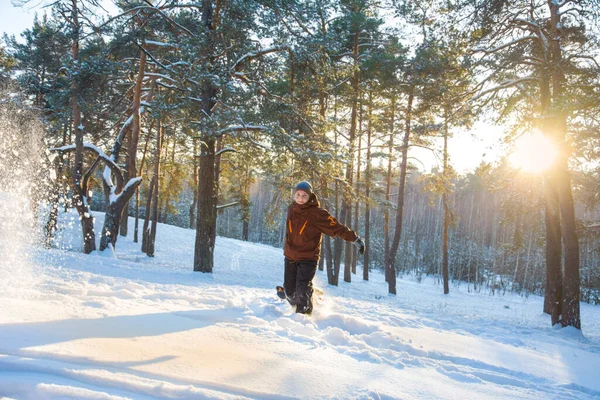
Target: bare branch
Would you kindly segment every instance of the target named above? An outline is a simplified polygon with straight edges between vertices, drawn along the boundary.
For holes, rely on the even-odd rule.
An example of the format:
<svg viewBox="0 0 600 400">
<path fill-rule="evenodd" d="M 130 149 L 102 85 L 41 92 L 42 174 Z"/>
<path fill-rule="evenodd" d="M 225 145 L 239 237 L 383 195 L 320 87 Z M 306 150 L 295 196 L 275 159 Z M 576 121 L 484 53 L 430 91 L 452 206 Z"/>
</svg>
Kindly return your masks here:
<svg viewBox="0 0 600 400">
<path fill-rule="evenodd" d="M 216 208 L 219 209 L 223 209 L 229 207 L 234 206 L 239 204 L 239 200 L 238 202 L 234 202 L 222 205 L 217 205 Z"/>
<path fill-rule="evenodd" d="M 515 44 L 519 43 L 523 41 L 534 40 L 538 39 L 540 38 L 536 35 L 527 35 L 529 36 L 522 37 L 503 44 L 496 47 L 492 49 L 488 49 L 478 48 L 473 49 L 473 52 L 482 52 L 486 54 L 496 53 L 497 52 L 503 49 L 511 46 Z"/>
<path fill-rule="evenodd" d="M 499 85 L 489 89 L 482 91 L 473 97 L 472 100 L 477 100 L 487 94 L 491 93 L 495 93 L 501 90 L 509 88 L 520 84 L 520 83 L 533 81 L 537 81 L 539 79 L 534 77 L 531 76 L 518 79 L 506 81 L 499 84 Z"/>
</svg>

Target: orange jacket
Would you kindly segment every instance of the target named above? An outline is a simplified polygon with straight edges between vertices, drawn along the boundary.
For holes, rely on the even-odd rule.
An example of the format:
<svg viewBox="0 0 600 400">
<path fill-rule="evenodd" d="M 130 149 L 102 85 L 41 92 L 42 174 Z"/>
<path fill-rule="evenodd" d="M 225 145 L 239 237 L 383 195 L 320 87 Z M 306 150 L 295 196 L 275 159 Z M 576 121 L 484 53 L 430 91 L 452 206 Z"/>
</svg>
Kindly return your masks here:
<svg viewBox="0 0 600 400">
<path fill-rule="evenodd" d="M 340 237 L 347 241 L 355 241 L 358 236 L 355 232 L 337 221 L 335 217 L 331 216 L 327 210 L 321 208 L 316 195 L 312 194 L 311 198 L 306 204 L 300 205 L 294 202 L 288 209 L 286 224 L 286 232 L 284 248 L 284 256 L 292 260 L 318 260 L 320 253 L 322 234 L 326 234 L 333 237 Z"/>
</svg>

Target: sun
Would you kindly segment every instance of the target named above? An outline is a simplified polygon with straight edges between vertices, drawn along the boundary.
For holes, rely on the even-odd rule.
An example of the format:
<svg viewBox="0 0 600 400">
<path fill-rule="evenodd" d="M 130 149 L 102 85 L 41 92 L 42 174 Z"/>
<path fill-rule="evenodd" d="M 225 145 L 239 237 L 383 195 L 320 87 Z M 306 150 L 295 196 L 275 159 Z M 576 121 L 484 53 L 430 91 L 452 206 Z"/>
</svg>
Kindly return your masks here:
<svg viewBox="0 0 600 400">
<path fill-rule="evenodd" d="M 543 172 L 552 166 L 557 156 L 558 152 L 557 148 L 553 141 L 537 130 L 532 133 L 521 137 L 515 143 L 515 149 L 509 158 L 510 162 L 514 167 L 526 172 L 535 174 Z"/>
</svg>

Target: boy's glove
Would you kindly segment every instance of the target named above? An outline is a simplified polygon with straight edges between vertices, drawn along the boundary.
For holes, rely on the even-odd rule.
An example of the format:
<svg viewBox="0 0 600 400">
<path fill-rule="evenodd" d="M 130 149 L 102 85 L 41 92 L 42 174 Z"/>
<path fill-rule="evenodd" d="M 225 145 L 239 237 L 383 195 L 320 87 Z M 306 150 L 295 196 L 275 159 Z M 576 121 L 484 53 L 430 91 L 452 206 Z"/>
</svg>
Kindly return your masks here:
<svg viewBox="0 0 600 400">
<path fill-rule="evenodd" d="M 363 255 L 365 250 L 365 245 L 363 241 L 360 237 L 356 237 L 358 238 L 352 243 L 358 248 L 359 255 Z"/>
</svg>

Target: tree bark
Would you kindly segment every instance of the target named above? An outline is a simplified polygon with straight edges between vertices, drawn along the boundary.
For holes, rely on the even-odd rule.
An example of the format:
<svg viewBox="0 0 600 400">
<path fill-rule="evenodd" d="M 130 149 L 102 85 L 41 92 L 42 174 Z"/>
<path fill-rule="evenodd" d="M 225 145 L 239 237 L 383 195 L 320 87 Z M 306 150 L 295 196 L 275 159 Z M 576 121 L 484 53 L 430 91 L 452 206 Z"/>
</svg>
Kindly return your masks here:
<svg viewBox="0 0 600 400">
<path fill-rule="evenodd" d="M 544 197 L 545 213 L 545 221 L 546 243 L 545 251 L 546 271 L 546 279 L 544 303 L 544 312 L 550 315 L 552 326 L 560 322 L 560 317 L 562 313 L 562 292 L 563 282 L 561 260 L 562 256 L 561 243 L 561 227 L 558 194 L 553 183 L 554 177 L 551 175 L 547 175 L 544 183 L 545 193 Z"/>
<path fill-rule="evenodd" d="M 136 191 L 135 219 L 134 234 L 134 242 L 137 243 L 139 235 L 139 212 L 140 194 L 139 185 Z M 150 139 L 154 121 L 153 121 L 148 129 L 148 130 L 141 162 L 140 169 L 141 174 L 143 174 L 144 167 L 147 153 L 148 146 Z"/>
<path fill-rule="evenodd" d="M 368 281 L 369 279 L 370 253 L 370 225 L 371 221 L 370 198 L 371 174 L 371 149 L 372 127 L 373 92 L 370 90 L 369 94 L 367 140 L 366 169 L 365 184 L 365 223 L 364 240 L 366 249 L 365 249 L 363 261 L 363 280 Z"/>
<path fill-rule="evenodd" d="M 445 109 L 444 128 L 444 139 L 443 162 L 443 189 L 442 198 L 444 213 L 443 233 L 442 244 L 442 270 L 444 294 L 449 294 L 449 277 L 448 254 L 448 234 L 450 215 L 448 203 L 448 194 L 449 186 L 447 170 L 448 156 L 448 113 Z"/>
<path fill-rule="evenodd" d="M 355 140 L 357 128 L 359 88 L 360 80 L 360 69 L 358 57 L 359 55 L 359 45 L 360 29 L 354 33 L 353 48 L 353 61 L 354 71 L 351 83 L 352 85 L 352 98 L 351 121 L 349 136 L 349 160 L 346 170 L 346 186 L 342 200 L 342 210 L 341 215 L 343 224 L 349 225 L 352 221 L 352 196 L 351 191 L 353 184 L 353 172 L 354 164 Z M 344 282 L 351 282 L 351 272 L 354 245 L 346 241 L 345 254 Z"/>
<path fill-rule="evenodd" d="M 388 162 L 386 180 L 386 193 L 385 197 L 386 203 L 386 207 L 384 213 L 384 249 L 385 271 L 385 278 L 386 282 L 389 282 L 389 273 L 390 271 L 388 261 L 390 258 L 390 236 L 389 232 L 390 230 L 389 226 L 390 218 L 391 194 L 392 170 L 393 158 L 394 132 L 395 119 L 396 97 L 393 95 L 391 103 L 390 130 L 388 145 Z"/>
<path fill-rule="evenodd" d="M 151 211 L 153 196 L 153 192 L 157 182 L 157 176 L 153 175 L 149 188 L 148 192 L 148 196 L 146 202 L 145 215 L 143 228 L 142 233 L 142 246 L 141 248 L 142 252 L 147 253 L 148 251 L 148 241 L 150 234 L 149 226 L 151 218 Z"/>
<path fill-rule="evenodd" d="M 214 260 L 214 250 L 216 234 L 216 193 L 215 170 L 215 140 L 208 137 L 202 140 L 199 172 L 198 199 L 194 267 L 194 271 L 198 271 L 208 273 L 212 273 Z"/>
<path fill-rule="evenodd" d="M 161 156 L 164 134 L 164 126 L 161 120 L 159 121 L 156 143 L 156 147 L 154 171 L 154 186 L 152 204 L 152 223 L 147 241 L 147 249 L 146 253 L 149 257 L 153 257 L 155 252 L 156 234 L 157 233 L 159 197 L 160 187 L 160 178 Z"/>
<path fill-rule="evenodd" d="M 78 101 L 79 91 L 79 86 L 75 78 L 71 83 L 71 96 L 73 119 L 73 129 L 75 133 L 75 150 L 72 174 L 74 186 L 73 195 L 73 202 L 81 220 L 83 239 L 83 253 L 88 254 L 96 250 L 94 224 L 92 215 L 91 215 L 84 186 L 83 177 L 83 157 L 84 153 L 83 136 L 83 128 L 81 116 L 81 108 Z M 71 51 L 74 67 L 73 75 L 78 77 L 79 63 L 79 41 L 80 27 L 78 17 L 78 7 L 77 0 L 72 0 L 71 17 L 73 40 Z"/>
<path fill-rule="evenodd" d="M 141 128 L 141 114 L 140 110 L 141 102 L 142 85 L 145 74 L 146 56 L 146 52 L 142 50 L 140 53 L 138 73 L 134 90 L 132 109 L 133 120 L 131 132 L 129 139 L 127 167 L 128 167 L 127 176 L 127 180 L 137 177 L 137 168 L 136 164 L 137 154 L 137 150 Z M 128 230 L 129 200 L 123 208 L 123 218 L 121 222 L 120 233 L 121 236 L 127 236 Z"/>
<path fill-rule="evenodd" d="M 414 87 L 411 86 L 408 97 L 405 120 L 405 132 L 402 147 L 402 159 L 400 172 L 400 176 L 395 229 L 394 236 L 391 246 L 389 259 L 387 261 L 387 265 L 389 269 L 388 284 L 390 294 L 396 294 L 396 275 L 395 260 L 400 241 L 402 230 L 404 199 L 408 160 L 407 155 L 411 130 L 412 109 L 414 94 Z"/>
<path fill-rule="evenodd" d="M 197 219 L 194 264 L 194 271 L 212 273 L 214 261 L 214 250 L 216 235 L 217 178 L 218 172 L 215 165 L 216 159 L 216 139 L 208 132 L 203 132 L 201 139 L 201 146 L 199 166 L 198 199 Z M 206 118 L 210 118 L 215 102 L 215 98 L 217 91 L 210 80 L 205 80 L 201 94 L 202 106 L 202 111 Z M 207 33 L 209 43 L 214 41 L 214 32 L 212 22 L 213 15 L 211 1 L 203 0 L 202 17 L 202 23 Z"/>
<path fill-rule="evenodd" d="M 194 230 L 195 226 L 195 213 L 197 205 L 198 194 L 197 190 L 198 186 L 198 142 L 197 138 L 193 138 L 193 145 L 194 148 L 193 153 L 193 178 L 194 190 L 193 199 L 192 203 L 189 208 L 190 222 L 189 228 Z"/>
</svg>

